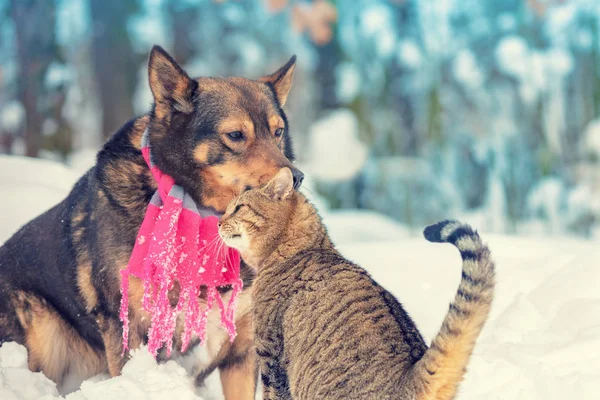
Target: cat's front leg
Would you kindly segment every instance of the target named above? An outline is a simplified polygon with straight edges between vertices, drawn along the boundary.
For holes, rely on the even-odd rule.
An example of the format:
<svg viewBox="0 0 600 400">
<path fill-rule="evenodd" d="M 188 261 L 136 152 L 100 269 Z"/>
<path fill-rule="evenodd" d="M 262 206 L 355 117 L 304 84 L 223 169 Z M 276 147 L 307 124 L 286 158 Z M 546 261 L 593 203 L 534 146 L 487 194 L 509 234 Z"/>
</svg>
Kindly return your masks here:
<svg viewBox="0 0 600 400">
<path fill-rule="evenodd" d="M 287 375 L 281 366 L 280 366 L 278 361 L 270 357 L 264 357 L 259 354 L 263 352 L 258 352 L 260 359 L 259 366 L 260 364 L 260 373 L 263 389 L 263 400 L 291 400 L 292 398 L 289 388 Z"/>
<path fill-rule="evenodd" d="M 263 384 L 263 400 L 272 400 L 277 399 L 276 394 L 273 388 L 269 386 L 267 386 Z"/>
</svg>

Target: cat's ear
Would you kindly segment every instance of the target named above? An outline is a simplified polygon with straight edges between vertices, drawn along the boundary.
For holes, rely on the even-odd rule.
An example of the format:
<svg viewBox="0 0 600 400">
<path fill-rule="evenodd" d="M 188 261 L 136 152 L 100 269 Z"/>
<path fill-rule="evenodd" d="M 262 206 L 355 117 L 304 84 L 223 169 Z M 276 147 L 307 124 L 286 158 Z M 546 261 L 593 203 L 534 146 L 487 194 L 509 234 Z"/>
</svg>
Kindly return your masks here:
<svg viewBox="0 0 600 400">
<path fill-rule="evenodd" d="M 292 172 L 289 168 L 285 167 L 280 170 L 275 177 L 273 177 L 269 183 L 265 186 L 264 190 L 267 195 L 271 198 L 278 201 L 288 198 L 292 192 L 294 183 L 293 178 Z"/>
<path fill-rule="evenodd" d="M 258 80 L 265 83 L 272 87 L 279 103 L 282 108 L 285 104 L 290 90 L 291 89 L 296 62 L 296 57 L 294 54 L 289 61 L 273 74 L 265 76 Z"/>
<path fill-rule="evenodd" d="M 165 106 L 168 108 L 172 107 L 179 112 L 190 113 L 193 111 L 193 92 L 195 88 L 194 82 L 187 74 L 162 47 L 155 45 L 152 50 L 149 58 L 148 71 L 150 88 L 154 98 L 155 104 Z"/>
</svg>

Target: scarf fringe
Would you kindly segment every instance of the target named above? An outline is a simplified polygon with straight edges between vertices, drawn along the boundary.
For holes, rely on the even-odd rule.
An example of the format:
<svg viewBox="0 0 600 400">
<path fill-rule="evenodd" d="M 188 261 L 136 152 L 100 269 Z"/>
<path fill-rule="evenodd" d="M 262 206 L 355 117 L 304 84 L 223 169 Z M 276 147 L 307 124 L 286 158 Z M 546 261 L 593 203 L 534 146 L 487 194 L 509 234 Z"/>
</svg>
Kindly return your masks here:
<svg viewBox="0 0 600 400">
<path fill-rule="evenodd" d="M 234 314 L 238 296 L 244 285 L 239 276 L 240 256 L 236 251 L 225 246 L 219 239 L 217 227 L 218 218 L 213 216 L 202 218 L 193 204 L 190 208 L 190 196 L 175 184 L 172 178 L 162 173 L 151 163 L 146 131 L 144 135 L 146 144 L 142 152 L 159 186 L 148 207 L 137 237 L 128 266 L 121 271 L 121 293 L 120 316 L 123 326 L 123 355 L 129 348 L 130 312 L 144 311 L 150 315 L 151 323 L 148 332 L 148 350 L 156 358 L 159 350 L 164 347 L 169 357 L 171 354 L 179 316 L 184 316 L 181 338 L 181 350 L 186 351 L 194 334 L 204 343 L 209 312 L 216 302 L 220 310 L 221 326 L 228 331 L 230 341 L 234 340 L 236 333 Z M 130 274 L 142 280 L 143 293 L 141 310 L 130 310 L 129 294 Z M 216 287 L 231 285 L 231 296 L 226 306 Z M 207 288 L 206 308 L 202 309 L 199 298 L 201 285 Z M 177 283 L 179 288 L 179 297 L 175 305 L 169 295 Z"/>
</svg>

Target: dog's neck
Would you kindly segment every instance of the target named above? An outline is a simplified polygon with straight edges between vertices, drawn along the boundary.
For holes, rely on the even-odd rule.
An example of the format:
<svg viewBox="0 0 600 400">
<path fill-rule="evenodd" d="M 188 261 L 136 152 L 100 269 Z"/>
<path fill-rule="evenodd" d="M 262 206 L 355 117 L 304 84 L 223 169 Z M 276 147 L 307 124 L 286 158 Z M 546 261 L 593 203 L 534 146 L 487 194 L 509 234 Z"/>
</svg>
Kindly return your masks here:
<svg viewBox="0 0 600 400">
<path fill-rule="evenodd" d="M 206 207 L 191 199 L 191 196 L 186 195 L 183 199 L 184 207 L 191 209 L 198 212 L 202 218 L 213 216 L 221 217 L 223 214 L 210 207 Z M 152 153 L 150 143 L 150 138 L 149 127 L 147 126 L 142 135 L 140 143 L 140 150 L 146 148 L 149 150 L 149 163 L 148 167 L 151 168 L 155 167 L 155 162 Z M 175 184 L 178 185 L 178 183 L 175 179 Z M 182 191 L 184 190 L 180 185 Z"/>
</svg>

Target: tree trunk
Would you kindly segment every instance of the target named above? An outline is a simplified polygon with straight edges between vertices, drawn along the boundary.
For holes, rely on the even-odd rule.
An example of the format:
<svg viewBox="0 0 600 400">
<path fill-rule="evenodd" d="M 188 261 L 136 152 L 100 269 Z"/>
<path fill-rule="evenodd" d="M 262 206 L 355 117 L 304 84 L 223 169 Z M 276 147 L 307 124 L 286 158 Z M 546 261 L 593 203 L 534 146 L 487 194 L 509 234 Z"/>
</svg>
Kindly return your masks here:
<svg viewBox="0 0 600 400">
<path fill-rule="evenodd" d="M 127 121 L 134 116 L 132 100 L 137 80 L 138 58 L 133 49 L 127 30 L 127 22 L 130 16 L 138 10 L 138 3 L 134 0 L 109 1 L 101 0 L 90 0 L 93 27 L 92 50 L 92 57 L 96 83 L 103 114 L 102 123 L 102 131 L 105 138 L 109 136 Z"/>
<path fill-rule="evenodd" d="M 18 80 L 18 97 L 26 112 L 24 135 L 26 156 L 36 157 L 42 144 L 42 134 L 43 112 L 38 105 L 45 92 L 44 80 L 47 69 L 55 57 L 57 49 L 55 41 L 55 1 L 43 0 L 11 0 L 10 7 L 10 13 L 15 25 L 15 33 L 18 63 L 20 67 L 20 74 Z"/>
<path fill-rule="evenodd" d="M 197 21 L 198 15 L 198 7 L 179 7 L 173 2 L 168 2 L 167 7 L 167 12 L 170 16 L 171 30 L 173 37 L 173 50 L 172 54 L 175 60 L 181 65 L 185 65 L 194 54 L 196 45 L 193 41 L 190 35 L 190 31 Z"/>
<path fill-rule="evenodd" d="M 318 55 L 317 63 L 315 71 L 315 75 L 319 80 L 319 85 L 321 89 L 320 108 L 323 110 L 329 110 L 338 108 L 341 104 L 336 95 L 336 78 L 335 74 L 337 66 L 340 63 L 342 54 L 338 40 L 337 35 L 335 35 L 330 42 L 322 46 L 315 45 L 316 51 Z"/>
</svg>

